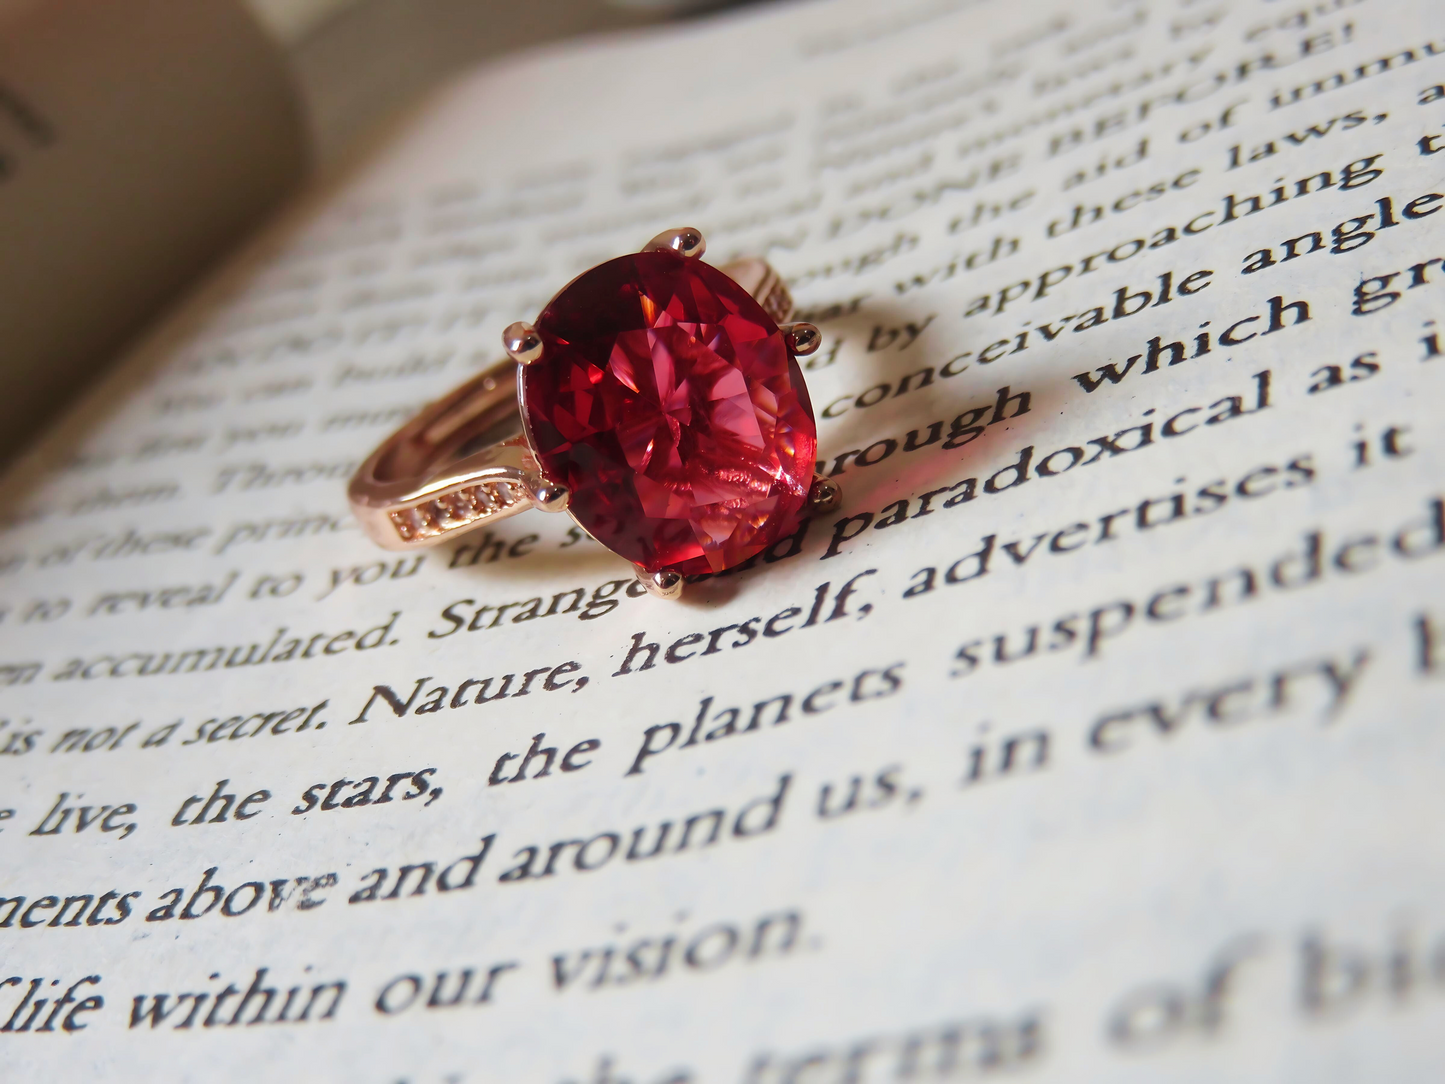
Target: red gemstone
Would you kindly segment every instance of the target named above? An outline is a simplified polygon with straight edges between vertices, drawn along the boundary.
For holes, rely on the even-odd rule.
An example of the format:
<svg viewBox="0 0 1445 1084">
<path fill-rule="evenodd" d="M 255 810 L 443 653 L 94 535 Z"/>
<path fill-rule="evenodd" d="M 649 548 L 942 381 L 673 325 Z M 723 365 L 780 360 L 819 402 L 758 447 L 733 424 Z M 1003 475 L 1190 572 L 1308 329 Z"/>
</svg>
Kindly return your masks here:
<svg viewBox="0 0 1445 1084">
<path fill-rule="evenodd" d="M 717 572 L 738 565 L 799 528 L 812 478 L 816 451 L 816 423 L 802 375 L 777 325 L 751 296 L 722 272 L 695 259 L 664 251 L 628 255 L 594 267 L 560 291 L 535 323 L 545 346 L 542 360 L 522 370 L 524 419 L 546 476 L 572 489 L 569 510 L 596 540 L 649 571 L 671 569 L 683 574 Z"/>
</svg>

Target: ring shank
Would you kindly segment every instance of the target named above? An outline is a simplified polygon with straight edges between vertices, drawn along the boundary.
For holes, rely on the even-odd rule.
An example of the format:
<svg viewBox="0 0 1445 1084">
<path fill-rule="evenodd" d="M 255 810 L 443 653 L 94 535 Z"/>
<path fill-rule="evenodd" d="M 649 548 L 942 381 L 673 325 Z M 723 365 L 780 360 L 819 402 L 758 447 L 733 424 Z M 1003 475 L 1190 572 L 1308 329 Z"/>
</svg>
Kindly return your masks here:
<svg viewBox="0 0 1445 1084">
<path fill-rule="evenodd" d="M 509 359 L 486 370 L 425 409 L 379 446 L 354 474 L 347 492 L 353 511 L 370 538 L 386 549 L 403 550 L 433 545 L 449 535 L 491 523 L 533 507 L 542 480 L 539 466 L 523 435 L 517 396 L 517 364 Z"/>
</svg>

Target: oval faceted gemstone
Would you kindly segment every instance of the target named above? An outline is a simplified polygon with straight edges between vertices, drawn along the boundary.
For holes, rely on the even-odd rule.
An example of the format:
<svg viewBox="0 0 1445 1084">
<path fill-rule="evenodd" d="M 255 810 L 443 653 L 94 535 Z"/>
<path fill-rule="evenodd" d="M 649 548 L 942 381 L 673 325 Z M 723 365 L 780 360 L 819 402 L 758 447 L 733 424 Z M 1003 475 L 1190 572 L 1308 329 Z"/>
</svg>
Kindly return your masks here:
<svg viewBox="0 0 1445 1084">
<path fill-rule="evenodd" d="M 699 261 L 665 251 L 624 256 L 591 269 L 561 291 L 535 323 L 545 346 L 542 360 L 522 369 L 524 420 L 546 476 L 572 489 L 569 511 L 599 542 L 651 572 L 669 568 L 683 574 L 717 572 L 738 565 L 799 528 L 812 478 L 816 451 L 816 424 L 801 372 L 785 346 L 781 332 L 753 298 L 723 273 Z"/>
</svg>

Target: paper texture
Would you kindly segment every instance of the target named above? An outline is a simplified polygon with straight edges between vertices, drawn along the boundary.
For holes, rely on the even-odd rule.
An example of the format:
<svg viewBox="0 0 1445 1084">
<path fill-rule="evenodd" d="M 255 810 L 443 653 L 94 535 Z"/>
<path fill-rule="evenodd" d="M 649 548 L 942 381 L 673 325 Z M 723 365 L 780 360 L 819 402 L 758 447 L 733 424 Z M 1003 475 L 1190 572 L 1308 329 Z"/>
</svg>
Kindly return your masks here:
<svg viewBox="0 0 1445 1084">
<path fill-rule="evenodd" d="M 783 7 L 624 43 L 552 52 L 483 72 L 437 99 L 337 190 L 310 195 L 160 330 L 9 481 L 13 524 L 3 537 L 4 679 L 0 1033 L 6 1064 L 24 1079 L 486 1081 L 778 1084 L 1006 1079 L 1142 1081 L 1427 1080 L 1445 1070 L 1445 865 L 1439 847 L 1445 540 L 1439 412 L 1445 45 L 1430 3 L 1039 4 L 836 1 Z M 685 223 L 706 231 L 710 260 L 767 255 L 826 338 L 807 368 L 825 472 L 844 487 L 844 506 L 745 571 L 693 584 L 679 604 L 638 595 L 628 567 L 557 517 L 531 513 L 424 557 L 376 551 L 349 520 L 343 487 L 356 462 L 411 412 L 497 358 L 499 334 L 581 270 Z"/>
</svg>

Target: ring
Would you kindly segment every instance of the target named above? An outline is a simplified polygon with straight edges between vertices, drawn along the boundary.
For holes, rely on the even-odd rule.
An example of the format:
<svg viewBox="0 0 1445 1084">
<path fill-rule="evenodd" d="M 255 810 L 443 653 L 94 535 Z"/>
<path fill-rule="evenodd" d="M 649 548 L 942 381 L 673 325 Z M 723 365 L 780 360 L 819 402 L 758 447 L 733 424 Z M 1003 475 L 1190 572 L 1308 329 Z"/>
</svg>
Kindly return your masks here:
<svg viewBox="0 0 1445 1084">
<path fill-rule="evenodd" d="M 380 445 L 354 474 L 347 491 L 352 509 L 369 538 L 388 550 L 428 547 L 531 508 L 569 513 L 586 534 L 632 563 L 639 581 L 655 596 L 677 598 L 685 576 L 721 572 L 742 564 L 797 529 L 805 517 L 835 508 L 842 498 L 837 484 L 814 473 L 818 430 L 798 359 L 818 351 L 822 334 L 810 323 L 786 323 L 793 302 L 779 275 L 761 259 L 743 259 L 718 269 L 701 261 L 706 243 L 698 230 L 686 228 L 663 232 L 638 253 L 607 261 L 581 274 L 552 298 L 534 324 L 514 323 L 502 335 L 508 358 L 423 410 Z"/>
</svg>

